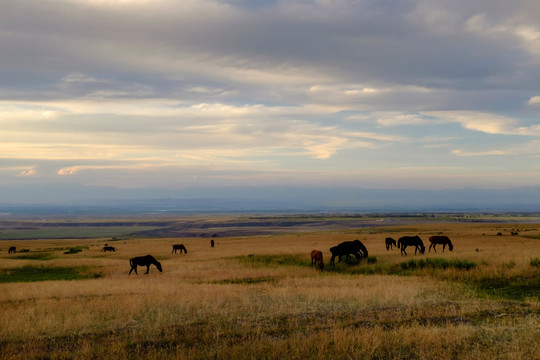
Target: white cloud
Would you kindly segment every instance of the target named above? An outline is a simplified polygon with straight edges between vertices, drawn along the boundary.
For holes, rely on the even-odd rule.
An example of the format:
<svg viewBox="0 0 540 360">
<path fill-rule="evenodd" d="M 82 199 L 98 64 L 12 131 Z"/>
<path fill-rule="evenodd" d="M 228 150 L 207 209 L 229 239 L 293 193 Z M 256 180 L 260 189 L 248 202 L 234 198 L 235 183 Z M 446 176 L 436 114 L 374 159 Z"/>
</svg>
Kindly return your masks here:
<svg viewBox="0 0 540 360">
<path fill-rule="evenodd" d="M 534 96 L 530 98 L 527 103 L 530 105 L 540 105 L 540 96 Z"/>
<path fill-rule="evenodd" d="M 497 156 L 512 155 L 512 151 L 504 150 L 491 150 L 485 151 L 473 152 L 457 149 L 452 151 L 452 155 L 453 154 L 457 156 L 467 157 L 488 156 Z"/>
</svg>

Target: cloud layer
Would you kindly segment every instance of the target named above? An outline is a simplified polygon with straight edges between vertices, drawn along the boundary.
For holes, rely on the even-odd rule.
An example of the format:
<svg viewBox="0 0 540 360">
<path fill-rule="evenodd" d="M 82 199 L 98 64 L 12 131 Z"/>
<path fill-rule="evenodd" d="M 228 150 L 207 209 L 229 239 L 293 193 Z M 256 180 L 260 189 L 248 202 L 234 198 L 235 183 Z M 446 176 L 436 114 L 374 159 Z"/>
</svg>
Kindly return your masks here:
<svg viewBox="0 0 540 360">
<path fill-rule="evenodd" d="M 18 1 L 0 0 L 0 138 L 0 182 L 7 184 L 26 180 L 36 182 L 68 182 L 126 187 L 156 186 L 173 189 L 194 186 L 320 185 L 415 188 L 496 187 L 539 185 L 540 115 L 540 3 L 533 0 L 416 1 L 328 0 L 263 1 L 165 0 L 92 0 Z"/>
</svg>

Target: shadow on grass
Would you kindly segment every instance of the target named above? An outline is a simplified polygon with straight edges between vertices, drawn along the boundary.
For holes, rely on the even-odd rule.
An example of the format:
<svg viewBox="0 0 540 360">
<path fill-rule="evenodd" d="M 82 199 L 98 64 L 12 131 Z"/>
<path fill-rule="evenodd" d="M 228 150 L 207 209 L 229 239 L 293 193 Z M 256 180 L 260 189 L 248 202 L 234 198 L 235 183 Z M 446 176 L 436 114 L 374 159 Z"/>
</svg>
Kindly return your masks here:
<svg viewBox="0 0 540 360">
<path fill-rule="evenodd" d="M 70 267 L 44 267 L 24 266 L 22 267 L 4 269 L 0 271 L 0 283 L 23 282 L 34 282 L 56 280 L 69 280 L 92 279 L 101 277 L 102 275 L 91 270 L 88 266 Z"/>
</svg>

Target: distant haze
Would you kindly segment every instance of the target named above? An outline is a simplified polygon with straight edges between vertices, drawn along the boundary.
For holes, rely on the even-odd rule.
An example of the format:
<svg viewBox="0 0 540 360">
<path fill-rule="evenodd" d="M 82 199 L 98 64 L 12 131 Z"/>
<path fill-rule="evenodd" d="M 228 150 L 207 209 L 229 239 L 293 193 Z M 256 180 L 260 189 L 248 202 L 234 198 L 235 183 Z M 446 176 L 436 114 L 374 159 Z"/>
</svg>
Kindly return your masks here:
<svg viewBox="0 0 540 360">
<path fill-rule="evenodd" d="M 31 188 L 13 185 L 2 187 L 0 191 L 0 211 L 8 212 L 16 207 L 30 209 L 34 206 L 41 208 L 49 206 L 68 212 L 73 209 L 93 207 L 129 213 L 146 212 L 202 212 L 305 211 L 337 212 L 342 211 L 475 211 L 495 211 L 499 210 L 522 211 L 540 211 L 540 187 L 532 187 L 501 190 L 471 189 L 449 190 L 392 190 L 349 188 L 280 187 L 218 188 L 196 188 L 174 191 L 167 191 L 160 189 L 124 189 L 108 187 L 41 185 Z"/>
</svg>

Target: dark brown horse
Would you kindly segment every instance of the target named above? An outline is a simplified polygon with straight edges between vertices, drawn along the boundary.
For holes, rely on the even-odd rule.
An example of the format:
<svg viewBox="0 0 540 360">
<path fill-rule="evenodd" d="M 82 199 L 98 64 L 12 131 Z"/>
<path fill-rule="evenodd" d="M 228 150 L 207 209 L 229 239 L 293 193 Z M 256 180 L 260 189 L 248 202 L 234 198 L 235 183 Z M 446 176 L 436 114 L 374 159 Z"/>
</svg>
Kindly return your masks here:
<svg viewBox="0 0 540 360">
<path fill-rule="evenodd" d="M 435 252 L 436 252 L 436 248 L 435 248 L 437 244 L 442 244 L 443 246 L 443 253 L 447 244 L 448 246 L 450 251 L 453 251 L 453 245 L 450 239 L 446 236 L 430 236 L 429 240 L 431 244 L 429 248 L 429 252 L 430 252 L 432 247 Z"/>
<path fill-rule="evenodd" d="M 312 266 L 316 265 L 315 266 L 317 270 L 323 271 L 324 269 L 323 255 L 321 251 L 317 250 L 313 250 L 311 253 Z"/>
<path fill-rule="evenodd" d="M 172 253 L 176 254 L 178 249 L 179 250 L 181 255 L 183 251 L 186 255 L 187 254 L 187 250 L 185 246 L 182 244 L 175 244 L 173 245 L 172 246 Z"/>
<path fill-rule="evenodd" d="M 215 245 L 215 243 L 213 239 L 212 239 L 210 243 L 211 247 L 213 248 Z"/>
<path fill-rule="evenodd" d="M 10 248 L 9 246 L 8 253 L 9 254 L 16 253 L 16 248 L 15 246 L 11 246 Z"/>
<path fill-rule="evenodd" d="M 404 236 L 399 239 L 397 245 L 401 250 L 401 254 L 407 255 L 405 248 L 408 246 L 415 246 L 415 256 L 419 250 L 421 254 L 425 254 L 425 247 L 423 242 L 420 237 L 416 235 L 417 236 Z"/>
<path fill-rule="evenodd" d="M 135 258 L 130 259 L 130 264 L 131 268 L 128 275 L 130 275 L 133 270 L 138 276 L 137 270 L 137 266 L 146 266 L 148 270 L 144 273 L 148 275 L 150 265 L 154 264 L 159 271 L 160 272 L 162 272 L 162 268 L 161 263 L 157 261 L 154 257 L 150 255 L 146 255 L 146 256 L 135 257 Z"/>
<path fill-rule="evenodd" d="M 348 260 L 349 255 L 354 255 L 357 259 L 361 261 L 362 257 L 366 258 L 368 257 L 368 253 L 367 249 L 361 241 L 357 240 L 349 241 L 343 242 L 329 249 L 332 255 L 330 263 L 333 267 L 335 264 L 335 258 L 338 257 L 338 262 L 342 262 L 341 261 L 342 256 L 346 256 Z"/>
<path fill-rule="evenodd" d="M 101 251 L 104 252 L 114 252 L 116 251 L 115 247 L 109 246 L 104 246 Z"/>
<path fill-rule="evenodd" d="M 388 237 L 385 239 L 385 243 L 387 251 L 389 250 L 393 250 L 394 245 L 395 246 L 397 247 L 396 240 L 390 237 Z"/>
</svg>

